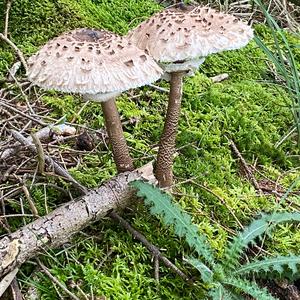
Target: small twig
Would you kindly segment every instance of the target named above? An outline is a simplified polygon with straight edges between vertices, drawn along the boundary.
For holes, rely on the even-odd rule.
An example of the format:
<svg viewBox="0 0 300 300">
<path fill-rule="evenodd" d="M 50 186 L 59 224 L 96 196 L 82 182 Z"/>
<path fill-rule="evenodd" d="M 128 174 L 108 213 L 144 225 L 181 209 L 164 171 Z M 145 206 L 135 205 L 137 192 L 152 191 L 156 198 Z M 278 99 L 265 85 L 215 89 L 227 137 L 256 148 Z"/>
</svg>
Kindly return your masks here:
<svg viewBox="0 0 300 300">
<path fill-rule="evenodd" d="M 36 259 L 36 260 L 38 264 L 46 275 L 50 278 L 51 281 L 57 285 L 67 294 L 73 299 L 76 300 L 80 300 L 77 296 L 70 292 L 57 278 L 53 276 L 45 265 L 37 258 Z"/>
<path fill-rule="evenodd" d="M 4 35 L 5 34 L 0 33 L 0 38 L 12 47 L 15 51 L 23 65 L 27 75 L 28 72 L 28 67 L 25 59 L 23 54 L 19 48 L 9 39 Z"/>
<path fill-rule="evenodd" d="M 18 114 L 36 123 L 42 126 L 47 126 L 48 124 L 37 119 L 32 116 L 31 116 L 27 113 L 21 111 L 6 103 L 4 102 L 7 99 L 1 98 L 1 100 L 5 100 L 4 101 L 0 101 L 0 106 L 2 106 L 8 109 L 13 111 Z"/>
<path fill-rule="evenodd" d="M 154 277 L 158 284 L 159 282 L 159 258 L 156 256 L 152 257 L 154 258 Z"/>
<path fill-rule="evenodd" d="M 62 167 L 49 156 L 45 154 L 45 160 L 46 164 L 52 166 L 56 174 L 57 174 L 63 177 L 68 180 L 85 195 L 87 193 L 87 189 L 78 182 Z M 29 150 L 35 154 L 37 154 L 37 150 L 34 144 L 29 141 L 18 132 L 15 130 L 11 130 L 11 132 L 13 136 L 17 141 L 26 146 L 30 149 Z"/>
<path fill-rule="evenodd" d="M 75 114 L 70 123 L 74 123 L 78 117 L 79 117 L 82 112 L 90 102 L 89 100 L 85 102 L 76 114 Z"/>
<path fill-rule="evenodd" d="M 160 87 L 156 85 L 150 84 L 149 85 L 149 86 L 161 92 L 168 93 L 170 92 L 169 89 Z"/>
<path fill-rule="evenodd" d="M 3 175 L 0 175 L 0 183 L 3 182 L 5 182 L 10 174 L 16 170 L 17 168 L 17 166 L 15 165 L 11 165 L 5 172 Z M 1 159 L 1 154 L 0 157 Z M 0 198 L 1 200 L 1 196 Z"/>
<path fill-rule="evenodd" d="M 10 226 L 6 218 L 4 217 L 2 220 L 0 217 L 0 225 L 2 225 L 2 228 L 6 230 L 8 234 L 9 233 L 10 235 L 11 231 Z M 0 211 L 1 215 L 5 216 L 6 213 L 4 201 L 1 199 L 3 196 L 3 190 L 0 189 L 0 205 L 1 203 Z"/>
<path fill-rule="evenodd" d="M 33 109 L 32 108 L 27 96 L 23 90 L 22 86 L 21 85 L 17 79 L 14 75 L 14 74 L 9 72 L 9 74 L 13 79 L 15 82 L 15 83 L 19 89 L 26 103 L 28 109 L 33 116 L 35 113 Z"/>
<path fill-rule="evenodd" d="M 100 269 L 103 265 L 114 252 L 114 251 L 113 249 L 109 249 L 107 253 L 104 257 L 100 262 L 98 265 L 98 271 L 100 271 Z"/>
<path fill-rule="evenodd" d="M 108 215 L 112 218 L 117 221 L 137 239 L 144 244 L 145 247 L 152 253 L 154 257 L 156 257 L 165 264 L 165 266 L 169 268 L 186 281 L 190 281 L 191 283 L 191 279 L 178 268 L 168 259 L 164 256 L 162 254 L 159 249 L 148 241 L 145 236 L 144 236 L 136 230 L 126 221 L 123 218 L 113 211 Z"/>
<path fill-rule="evenodd" d="M 9 13 L 11 8 L 12 2 L 12 0 L 7 0 L 6 5 L 5 21 L 4 32 L 4 36 L 7 37 L 8 35 L 8 29 L 9 17 Z"/>
<path fill-rule="evenodd" d="M 262 192 L 262 191 L 256 179 L 253 174 L 252 170 L 251 169 L 241 154 L 237 147 L 233 141 L 234 140 L 229 140 L 230 144 L 231 147 L 234 153 L 240 161 L 247 175 L 254 186 L 261 194 Z"/>
<path fill-rule="evenodd" d="M 217 83 L 225 80 L 230 76 L 226 73 L 221 73 L 223 74 L 220 74 L 209 78 L 211 79 L 213 83 Z"/>
<path fill-rule="evenodd" d="M 45 155 L 44 150 L 42 146 L 41 142 L 37 135 L 35 133 L 31 133 L 32 141 L 33 142 L 35 146 L 37 151 L 38 165 L 38 170 L 40 174 L 44 174 L 45 168 Z"/>
<path fill-rule="evenodd" d="M 196 182 L 193 180 L 190 181 L 190 182 L 195 185 L 201 188 L 210 193 L 214 196 L 225 206 L 236 221 L 238 225 L 239 225 L 242 230 L 244 227 L 236 216 L 232 208 L 227 204 L 225 200 L 213 191 L 204 185 L 201 184 Z"/>
<path fill-rule="evenodd" d="M 76 129 L 74 127 L 63 124 L 57 124 L 59 125 L 51 124 L 46 127 L 44 127 L 35 133 L 35 136 L 40 140 L 44 140 L 53 139 L 57 137 L 64 136 L 71 136 L 75 134 L 76 133 Z M 0 159 L 5 160 L 16 153 L 17 149 L 17 147 L 13 147 L 15 148 L 10 148 L 3 151 L 0 155 Z M 26 138 L 29 142 L 33 142 L 33 140 L 32 136 L 30 136 Z"/>
<path fill-rule="evenodd" d="M 31 196 L 27 187 L 20 177 L 19 177 L 15 175 L 16 179 L 17 178 L 21 185 L 23 191 L 28 202 L 32 213 L 35 217 L 39 217 L 38 212 L 38 211 Z"/>
<path fill-rule="evenodd" d="M 19 80 L 18 80 L 20 84 L 20 85 L 25 86 L 25 85 L 29 85 L 32 83 L 25 77 L 23 78 L 19 78 Z M 9 83 L 15 83 L 15 80 L 12 78 L 6 78 L 4 79 L 0 79 L 0 84 Z M 11 67 L 10 72 L 13 72 L 14 70 L 14 68 L 16 68 L 18 63 L 22 63 L 19 61 L 17 62 Z M 7 89 L 2 89 L 4 90 L 0 90 L 1 91 L 5 90 Z M 0 94 L 1 96 L 1 92 Z"/>
<path fill-rule="evenodd" d="M 77 288 L 78 290 L 85 300 L 89 300 L 89 299 L 82 289 L 80 287 L 76 282 L 72 281 L 70 285 L 72 288 Z"/>
<path fill-rule="evenodd" d="M 12 217 L 10 218 L 23 217 L 21 218 L 26 217 L 34 217 L 34 215 L 32 214 L 26 214 L 22 212 L 21 214 L 11 214 L 7 215 L 7 214 L 3 216 L 1 215 L 0 214 L 0 219 L 4 218 L 3 219 L 9 218 Z"/>
</svg>

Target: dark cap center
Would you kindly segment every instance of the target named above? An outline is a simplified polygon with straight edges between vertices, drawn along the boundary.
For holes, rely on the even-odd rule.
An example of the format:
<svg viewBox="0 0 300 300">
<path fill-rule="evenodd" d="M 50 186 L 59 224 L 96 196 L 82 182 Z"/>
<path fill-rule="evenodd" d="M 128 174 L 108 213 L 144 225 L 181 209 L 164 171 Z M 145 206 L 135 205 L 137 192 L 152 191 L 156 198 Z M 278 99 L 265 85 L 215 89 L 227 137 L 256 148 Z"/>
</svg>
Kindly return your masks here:
<svg viewBox="0 0 300 300">
<path fill-rule="evenodd" d="M 83 42 L 100 42 L 105 40 L 111 37 L 112 35 L 112 34 L 104 30 L 83 29 L 81 29 L 72 34 L 72 36 L 76 41 Z"/>
</svg>

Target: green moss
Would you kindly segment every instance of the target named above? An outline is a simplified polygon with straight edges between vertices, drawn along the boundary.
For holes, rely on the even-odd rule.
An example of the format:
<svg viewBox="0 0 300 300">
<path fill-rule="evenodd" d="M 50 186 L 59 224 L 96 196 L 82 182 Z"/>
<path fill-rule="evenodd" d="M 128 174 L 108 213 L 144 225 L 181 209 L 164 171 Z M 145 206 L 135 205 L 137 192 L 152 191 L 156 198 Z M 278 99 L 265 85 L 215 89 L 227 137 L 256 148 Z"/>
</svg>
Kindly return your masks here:
<svg viewBox="0 0 300 300">
<path fill-rule="evenodd" d="M 224 52 L 216 55 L 212 55 L 207 58 L 201 68 L 208 76 L 213 76 L 224 73 L 229 73 L 230 78 L 238 80 L 241 79 L 250 78 L 253 80 L 262 79 L 266 77 L 267 70 L 265 62 L 264 56 L 261 51 L 255 43 L 256 42 L 252 42 L 245 48 L 240 50 Z"/>
<path fill-rule="evenodd" d="M 2 49 L 4 50 L 1 51 L 0 49 L 0 78 L 6 74 L 10 66 L 13 62 L 14 61 L 14 57 L 12 53 L 7 50 Z"/>
</svg>

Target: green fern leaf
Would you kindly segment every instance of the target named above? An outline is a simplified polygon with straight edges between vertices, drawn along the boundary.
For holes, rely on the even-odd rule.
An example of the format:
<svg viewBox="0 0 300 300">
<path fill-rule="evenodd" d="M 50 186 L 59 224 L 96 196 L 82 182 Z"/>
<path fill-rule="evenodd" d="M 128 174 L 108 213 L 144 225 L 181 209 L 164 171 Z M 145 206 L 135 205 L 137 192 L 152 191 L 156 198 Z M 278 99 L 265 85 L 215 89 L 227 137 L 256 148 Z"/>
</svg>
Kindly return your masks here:
<svg viewBox="0 0 300 300">
<path fill-rule="evenodd" d="M 298 263 L 294 263 L 293 260 L 291 263 L 291 260 L 288 264 L 288 268 L 292 271 L 292 275 L 294 275 L 298 274 L 298 268 L 297 264 L 299 264 L 300 262 L 300 257 L 298 256 L 297 258 L 299 259 Z"/>
<path fill-rule="evenodd" d="M 211 289 L 208 294 L 212 300 L 222 300 L 223 298 L 224 287 L 220 284 L 218 284 L 215 288 Z"/>
<path fill-rule="evenodd" d="M 259 219 L 255 220 L 247 227 L 234 238 L 227 248 L 225 254 L 226 259 L 224 265 L 224 269 L 235 269 L 239 263 L 239 259 L 241 254 L 246 246 L 250 243 L 255 244 L 255 239 L 262 236 L 265 232 L 269 232 L 278 224 L 284 222 L 288 222 L 295 221 L 300 222 L 300 213 L 291 213 L 285 212 L 283 213 L 276 213 L 268 215 L 264 215 Z"/>
<path fill-rule="evenodd" d="M 284 273 L 282 272 L 284 271 L 282 266 L 280 265 L 275 265 L 274 268 L 274 270 L 278 272 L 280 274 Z"/>
<path fill-rule="evenodd" d="M 267 290 L 259 287 L 255 282 L 246 280 L 239 278 L 230 278 L 225 281 L 222 283 L 233 287 L 251 296 L 255 299 L 260 300 L 273 300 L 277 299 L 272 296 Z"/>
<path fill-rule="evenodd" d="M 213 281 L 213 272 L 204 264 L 199 260 L 193 257 L 188 257 L 190 258 L 185 258 L 185 260 L 199 271 L 201 275 L 202 280 L 206 283 L 212 283 Z"/>
<path fill-rule="evenodd" d="M 275 271 L 279 273 L 281 275 L 285 272 L 287 268 L 291 270 L 292 274 L 297 274 L 298 270 L 298 265 L 300 265 L 300 256 L 276 256 L 278 257 L 267 258 L 262 260 L 258 260 L 254 261 L 242 266 L 237 270 L 233 273 L 240 275 L 243 275 L 251 273 L 258 273 L 262 271 L 266 273 L 269 272 Z"/>
<path fill-rule="evenodd" d="M 138 191 L 137 194 L 140 197 L 144 198 L 145 203 L 150 206 L 150 210 L 151 214 L 161 216 L 163 221 L 167 225 L 173 225 L 176 234 L 180 237 L 185 237 L 186 240 L 190 247 L 192 247 L 196 250 L 198 254 L 204 258 L 205 262 L 210 264 L 212 267 L 214 264 L 214 258 L 211 249 L 208 244 L 204 235 L 199 234 L 198 229 L 192 222 L 190 216 L 183 211 L 180 207 L 176 205 L 171 202 L 171 197 L 167 194 L 163 192 L 158 188 L 151 185 L 151 184 L 140 181 L 135 181 L 130 184 Z"/>
<path fill-rule="evenodd" d="M 243 300 L 244 298 L 233 294 L 224 288 L 224 286 L 220 284 L 217 285 L 217 286 L 210 290 L 208 294 L 212 300 Z"/>
</svg>

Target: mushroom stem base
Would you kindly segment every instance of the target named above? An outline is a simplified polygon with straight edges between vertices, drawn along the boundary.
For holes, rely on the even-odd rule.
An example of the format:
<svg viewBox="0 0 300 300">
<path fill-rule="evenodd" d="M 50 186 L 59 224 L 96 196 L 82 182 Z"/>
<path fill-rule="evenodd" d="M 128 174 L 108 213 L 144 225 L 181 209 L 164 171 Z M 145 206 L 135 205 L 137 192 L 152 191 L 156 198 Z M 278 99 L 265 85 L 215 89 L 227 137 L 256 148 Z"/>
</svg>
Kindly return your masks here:
<svg viewBox="0 0 300 300">
<path fill-rule="evenodd" d="M 163 131 L 160 141 L 159 148 L 156 165 L 155 175 L 158 181 L 160 187 L 168 187 L 172 185 L 173 181 L 173 174 L 172 170 L 173 158 L 175 151 L 175 147 L 176 135 L 180 113 L 182 94 L 182 82 L 183 78 L 186 73 L 185 70 L 181 72 L 174 72 L 170 73 L 171 78 L 170 81 L 170 90 L 168 107 Z"/>
<path fill-rule="evenodd" d="M 129 151 L 124 135 L 120 118 L 117 108 L 116 103 L 114 98 L 109 100 L 101 103 L 102 108 L 104 116 L 106 129 L 109 137 L 109 140 L 112 146 L 112 150 L 118 173 L 135 170 L 132 159 L 130 156 Z"/>
</svg>

